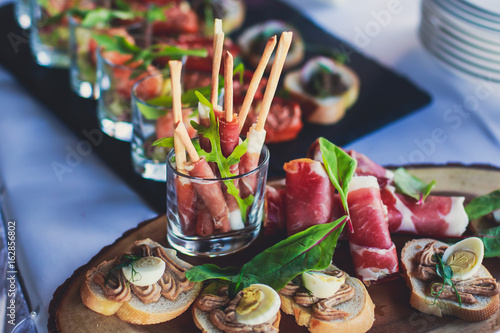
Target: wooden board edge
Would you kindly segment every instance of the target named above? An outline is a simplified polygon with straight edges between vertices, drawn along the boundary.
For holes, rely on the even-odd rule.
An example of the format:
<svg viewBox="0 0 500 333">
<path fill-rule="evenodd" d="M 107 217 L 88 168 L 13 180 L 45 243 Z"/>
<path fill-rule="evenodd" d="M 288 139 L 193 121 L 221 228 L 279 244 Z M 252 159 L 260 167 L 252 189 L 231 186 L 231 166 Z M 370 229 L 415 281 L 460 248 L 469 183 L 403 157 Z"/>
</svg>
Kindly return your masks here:
<svg viewBox="0 0 500 333">
<path fill-rule="evenodd" d="M 141 222 L 135 227 L 126 231 L 111 244 L 104 247 L 85 264 L 76 269 L 70 277 L 54 291 L 52 299 L 50 302 L 48 311 L 49 315 L 47 326 L 49 333 L 58 333 L 57 322 L 57 313 L 65 292 L 73 281 L 83 272 L 89 269 L 92 263 L 118 243 L 145 226 L 155 222 L 164 218 L 166 215 L 159 215 L 157 217 Z"/>
</svg>

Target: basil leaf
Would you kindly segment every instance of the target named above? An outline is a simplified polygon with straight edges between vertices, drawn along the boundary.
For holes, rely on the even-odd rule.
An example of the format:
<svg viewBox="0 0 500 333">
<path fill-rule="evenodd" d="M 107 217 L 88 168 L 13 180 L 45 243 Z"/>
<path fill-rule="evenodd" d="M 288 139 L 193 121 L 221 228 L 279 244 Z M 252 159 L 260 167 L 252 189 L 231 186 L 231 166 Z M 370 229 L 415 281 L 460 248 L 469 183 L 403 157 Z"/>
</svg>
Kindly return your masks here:
<svg viewBox="0 0 500 333">
<path fill-rule="evenodd" d="M 321 270 L 326 268 L 330 265 L 334 253 L 338 238 L 343 229 L 345 216 L 333 222 L 313 226 L 303 231 L 291 236 L 262 252 L 245 265 L 245 270 L 241 285 L 242 289 L 253 283 L 261 283 L 269 285 L 276 290 L 280 290 L 291 280 L 298 275 L 306 271 L 313 270 Z"/>
<path fill-rule="evenodd" d="M 322 137 L 319 140 L 320 149 L 322 154 L 325 168 L 334 187 L 338 191 L 344 208 L 344 212 L 348 214 L 347 196 L 349 183 L 353 176 L 356 169 L 357 164 L 356 160 L 351 157 L 344 151 L 326 139 Z"/>
<path fill-rule="evenodd" d="M 186 278 L 191 281 L 197 282 L 201 282 L 206 280 L 215 279 L 220 279 L 230 281 L 236 283 L 239 278 L 239 269 L 235 267 L 231 267 L 221 268 L 213 264 L 203 264 L 205 265 L 194 266 L 187 271 L 186 272 Z"/>
<path fill-rule="evenodd" d="M 314 270 L 321 270 L 327 268 L 331 263 L 337 242 L 345 224 L 346 216 L 332 222 L 313 226 L 303 231 L 291 236 L 268 248 L 256 256 L 242 267 L 237 275 L 232 268 L 226 270 L 210 264 L 195 266 L 186 272 L 186 277 L 191 281 L 203 281 L 209 279 L 224 279 L 232 282 L 234 294 L 256 282 L 268 285 L 276 290 L 280 290 L 292 279 L 305 271 Z"/>
<path fill-rule="evenodd" d="M 471 201 L 465 208 L 465 210 L 470 220 L 478 218 L 488 214 L 500 208 L 500 190 L 496 190 L 490 193 L 476 198 Z"/>
<path fill-rule="evenodd" d="M 418 178 L 408 173 L 406 169 L 402 168 L 398 168 L 394 174 L 394 181 L 396 188 L 397 192 L 407 195 L 419 201 L 419 204 L 422 204 L 431 191 L 436 185 L 436 181 L 434 180 L 428 184 L 427 184 Z"/>
<path fill-rule="evenodd" d="M 484 257 L 493 257 L 500 256 L 500 226 L 488 229 L 480 235 L 484 245 Z"/>
</svg>

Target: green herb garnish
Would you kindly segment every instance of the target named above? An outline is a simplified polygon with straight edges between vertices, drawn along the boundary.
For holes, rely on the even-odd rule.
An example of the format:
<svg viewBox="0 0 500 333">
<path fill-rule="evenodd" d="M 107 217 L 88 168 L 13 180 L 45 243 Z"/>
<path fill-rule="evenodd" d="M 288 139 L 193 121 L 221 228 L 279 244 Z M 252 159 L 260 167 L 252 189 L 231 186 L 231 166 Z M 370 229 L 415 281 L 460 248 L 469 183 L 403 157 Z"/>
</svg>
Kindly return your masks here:
<svg viewBox="0 0 500 333">
<path fill-rule="evenodd" d="M 222 178 L 229 178 L 237 175 L 231 173 L 230 168 L 233 165 L 239 163 L 242 156 L 246 153 L 249 141 L 248 138 L 246 139 L 234 149 L 230 156 L 226 158 L 222 153 L 220 142 L 220 138 L 218 126 L 218 122 L 215 117 L 212 104 L 200 93 L 196 90 L 196 95 L 201 103 L 210 108 L 210 126 L 207 128 L 192 121 L 191 123 L 194 128 L 206 138 L 210 140 L 211 146 L 211 151 L 209 154 L 201 148 L 199 152 L 200 156 L 204 156 L 208 162 L 215 162 L 217 165 Z M 239 189 L 235 185 L 232 180 L 224 180 L 224 182 L 227 187 L 227 192 L 233 196 L 237 202 L 244 222 L 246 222 L 246 216 L 248 207 L 252 205 L 254 200 L 254 196 L 250 195 L 246 198 L 241 198 Z"/>
<path fill-rule="evenodd" d="M 160 44 L 155 44 L 146 48 L 142 48 L 129 42 L 124 36 L 112 36 L 96 34 L 92 34 L 97 43 L 107 51 L 115 51 L 123 54 L 127 54 L 131 55 L 131 59 L 124 64 L 130 64 L 136 62 L 141 64 L 137 68 L 146 70 L 148 66 L 150 66 L 155 59 L 162 57 L 169 57 L 173 59 L 179 59 L 185 56 L 206 57 L 207 53 L 206 49 L 185 49 L 175 46 Z"/>
<path fill-rule="evenodd" d="M 500 256 L 500 226 L 496 227 L 490 228 L 482 232 L 482 234 L 476 236 L 480 238 L 484 245 L 484 257 L 495 257 Z"/>
<path fill-rule="evenodd" d="M 500 208 L 500 190 L 496 190 L 487 194 L 476 198 L 471 201 L 465 208 L 465 210 L 470 220 L 478 218 L 488 214 Z"/>
<path fill-rule="evenodd" d="M 322 137 L 319 140 L 319 144 L 322 155 L 325 168 L 333 185 L 338 192 L 340 196 L 344 211 L 344 212 L 348 217 L 348 221 L 351 233 L 353 229 L 349 216 L 349 212 L 347 200 L 348 191 L 348 187 L 356 169 L 357 164 L 356 160 L 351 157 L 344 151 L 326 139 Z"/>
<path fill-rule="evenodd" d="M 432 285 L 440 283 L 434 282 L 431 286 L 431 296 L 434 296 L 434 305 L 443 291 L 446 285 L 450 286 L 454 291 L 459 303 L 460 307 L 462 307 L 462 302 L 461 297 L 452 279 L 453 275 L 453 271 L 451 267 L 443 263 L 441 256 L 442 255 L 434 254 L 435 259 L 437 263 L 436 266 L 436 271 L 437 275 L 443 279 L 443 283 L 441 288 L 438 292 L 432 291 Z"/>
<path fill-rule="evenodd" d="M 231 295 L 235 295 L 239 291 L 255 283 L 260 283 L 268 285 L 276 290 L 280 290 L 291 280 L 303 272 L 313 270 L 322 270 L 328 267 L 331 263 L 339 235 L 340 235 L 347 220 L 347 215 L 333 222 L 313 226 L 303 231 L 289 237 L 263 251 L 239 269 L 234 267 L 222 268 L 212 264 L 207 264 L 193 267 L 186 272 L 186 277 L 191 281 L 199 282 L 212 279 L 220 279 L 230 282 L 229 290 Z"/>
<path fill-rule="evenodd" d="M 421 205 L 429 194 L 436 184 L 436 181 L 434 180 L 427 184 L 418 178 L 408 173 L 406 169 L 402 168 L 398 168 L 395 172 L 394 177 L 394 181 L 396 188 L 398 192 L 409 196 L 417 200 L 418 200 L 417 204 Z"/>
<path fill-rule="evenodd" d="M 136 274 L 138 274 L 136 270 L 134 269 L 133 264 L 136 261 L 142 258 L 143 257 L 129 254 L 124 254 L 121 258 L 119 264 L 111 268 L 111 269 L 108 273 L 105 278 L 105 285 L 107 285 L 112 273 L 115 271 L 127 266 L 132 265 L 131 267 L 132 271 L 132 281 L 136 280 L 135 279 Z"/>
</svg>

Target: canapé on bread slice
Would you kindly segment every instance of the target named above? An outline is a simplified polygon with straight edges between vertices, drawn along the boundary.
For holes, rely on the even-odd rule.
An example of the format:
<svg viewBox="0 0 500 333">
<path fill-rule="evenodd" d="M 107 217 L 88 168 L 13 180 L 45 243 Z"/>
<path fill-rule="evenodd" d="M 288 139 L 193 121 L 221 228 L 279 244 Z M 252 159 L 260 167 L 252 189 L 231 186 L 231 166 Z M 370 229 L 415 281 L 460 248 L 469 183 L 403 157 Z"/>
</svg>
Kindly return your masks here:
<svg viewBox="0 0 500 333">
<path fill-rule="evenodd" d="M 193 319 L 196 326 L 204 333 L 221 333 L 223 332 L 212 323 L 210 319 L 210 313 L 201 310 L 197 307 L 193 305 L 192 310 Z M 275 328 L 279 329 L 279 325 L 281 317 L 281 313 L 282 312 L 278 311 L 276 321 L 272 324 Z"/>
<path fill-rule="evenodd" d="M 175 300 L 169 300 L 162 295 L 158 301 L 146 304 L 141 301 L 137 296 L 132 293 L 132 298 L 126 302 L 113 301 L 106 297 L 100 285 L 93 280 L 96 275 L 101 273 L 107 275 L 114 266 L 115 268 L 118 260 L 114 259 L 102 263 L 96 267 L 91 269 L 86 273 L 86 277 L 80 288 L 80 293 L 83 303 L 92 310 L 107 316 L 115 314 L 123 321 L 135 324 L 142 325 L 156 324 L 170 320 L 185 312 L 196 298 L 201 289 L 202 283 L 195 283 L 193 288 L 188 290 L 182 291 Z M 188 269 L 191 265 L 177 258 L 175 249 L 162 248 L 168 257 L 178 266 Z M 134 242 L 134 245 L 146 245 L 153 249 L 161 245 L 149 239 Z"/>
<path fill-rule="evenodd" d="M 211 317 L 211 312 L 202 310 L 198 306 L 199 301 L 198 299 L 192 307 L 192 314 L 195 325 L 203 332 L 208 333 L 214 333 L 225 332 L 218 327 L 212 322 Z M 275 303 L 277 307 L 272 309 L 277 311 L 276 313 L 272 312 L 269 312 L 271 318 L 263 323 L 268 330 L 269 328 L 270 320 L 275 319 L 272 323 L 273 327 L 279 330 L 279 325 L 281 318 L 281 313 L 279 310 L 279 304 Z M 209 284 L 200 294 L 200 299 L 205 295 L 211 295 L 211 293 L 206 291 L 210 290 L 209 289 L 213 290 Z M 238 332 L 248 331 L 250 330 L 238 330 L 241 328 L 234 327 Z M 274 290 L 273 293 L 276 293 L 276 301 L 279 302 L 277 293 Z M 230 298 L 228 306 L 231 306 L 232 301 Z M 239 324 L 240 323 L 236 321 L 230 325 Z M 256 328 L 255 332 L 260 332 L 262 331 Z M 222 307 L 217 307 L 218 309 L 222 309 Z M 266 287 L 272 290 L 269 286 Z M 251 286 L 257 286 L 257 284 Z M 239 307 L 240 303 L 237 304 Z M 251 331 L 254 332 L 253 328 Z M 228 316 L 229 318 L 232 316 Z"/>
<path fill-rule="evenodd" d="M 418 239 L 407 242 L 404 247 L 401 254 L 401 259 L 404 277 L 407 285 L 411 290 L 410 303 L 412 307 L 424 313 L 440 317 L 444 315 L 452 315 L 467 321 L 481 321 L 486 319 L 493 315 L 499 308 L 499 295 L 491 296 L 486 296 L 474 295 L 478 303 L 470 304 L 463 303 L 461 307 L 457 301 L 446 299 L 438 299 L 435 303 L 432 297 L 425 294 L 430 282 L 421 280 L 415 277 L 414 272 L 418 264 L 416 258 L 418 253 L 429 243 L 436 240 L 431 239 L 425 238 L 423 239 Z M 482 264 L 474 277 L 492 278 L 492 276 Z M 444 243 L 437 240 L 434 247 L 448 246 Z"/>
<path fill-rule="evenodd" d="M 352 286 L 355 291 L 354 297 L 347 301 L 334 306 L 333 308 L 349 313 L 349 316 L 343 319 L 327 321 L 318 319 L 311 314 L 311 309 L 301 306 L 294 301 L 293 297 L 285 296 L 280 293 L 281 303 L 281 310 L 287 314 L 294 316 L 297 323 L 302 326 L 306 326 L 310 332 L 318 333 L 335 332 L 366 332 L 371 328 L 374 322 L 374 305 L 363 283 L 356 278 L 346 275 L 346 283 Z M 339 269 L 331 264 L 325 271 L 331 271 Z"/>
</svg>

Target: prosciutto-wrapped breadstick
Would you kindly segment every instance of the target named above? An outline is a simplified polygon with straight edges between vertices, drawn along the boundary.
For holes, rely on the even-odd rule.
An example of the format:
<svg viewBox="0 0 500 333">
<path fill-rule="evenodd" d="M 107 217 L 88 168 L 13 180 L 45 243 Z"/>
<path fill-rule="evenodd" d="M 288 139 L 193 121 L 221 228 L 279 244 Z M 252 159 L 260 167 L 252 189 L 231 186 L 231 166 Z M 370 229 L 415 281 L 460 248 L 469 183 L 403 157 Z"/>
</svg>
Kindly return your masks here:
<svg viewBox="0 0 500 333">
<path fill-rule="evenodd" d="M 215 19 L 214 24 L 214 34 L 213 45 L 214 53 L 212 66 L 211 89 L 210 102 L 212 103 L 215 113 L 218 105 L 218 93 L 220 65 L 223 51 L 224 38 L 224 34 L 222 30 L 222 21 L 219 19 Z M 199 103 L 199 111 L 200 125 L 206 127 L 210 126 L 209 108 L 201 103 Z M 200 145 L 205 151 L 210 152 L 211 148 L 209 140 L 200 135 Z"/>
<path fill-rule="evenodd" d="M 418 204 L 417 200 L 403 194 L 397 193 L 394 186 L 389 185 L 381 189 L 381 194 L 383 202 L 387 207 L 388 213 L 389 229 L 391 233 L 406 233 L 413 234 L 435 238 L 458 237 L 462 235 L 465 231 L 469 222 L 467 214 L 464 207 L 464 197 L 456 197 L 428 196 L 422 204 Z"/>
<path fill-rule="evenodd" d="M 305 158 L 290 161 L 283 166 L 286 172 L 286 216 L 287 234 L 291 235 L 306 229 L 313 225 L 325 223 L 332 221 L 334 189 L 328 175 L 320 162 Z"/>
<path fill-rule="evenodd" d="M 263 144 L 264 144 L 266 133 L 264 129 L 265 122 L 276 90 L 283 67 L 292 39 L 292 32 L 283 32 L 280 38 L 274 61 L 264 95 L 257 123 L 251 127 L 247 134 L 249 141 L 247 152 L 242 157 L 240 161 L 240 174 L 246 173 L 257 168 Z M 242 125 L 249 111 L 245 109 L 250 107 L 260 78 L 257 76 L 256 80 L 252 79 L 248 92 L 251 94 L 240 112 L 241 117 L 240 122 Z M 256 180 L 256 176 L 247 176 L 240 186 L 243 197 L 247 197 L 255 192 Z M 263 70 L 259 67 L 266 66 L 275 43 L 271 40 L 266 46 L 266 50 L 257 67 L 259 69 L 253 76 L 258 75 L 262 76 Z"/>
<path fill-rule="evenodd" d="M 381 198 L 379 186 L 376 178 L 372 176 L 356 176 L 351 179 L 347 200 L 354 232 L 349 233 L 350 248 L 357 276 L 366 284 L 368 284 L 376 282 L 398 272 L 398 263 L 396 250 L 390 236 L 389 230 L 388 219 Z"/>
<path fill-rule="evenodd" d="M 185 235 L 190 236 L 194 235 L 196 231 L 196 206 L 197 196 L 192 183 L 188 178 L 180 177 L 175 177 L 175 183 L 177 198 L 177 204 L 179 217 L 182 231 Z M 169 65 L 171 74 L 174 126 L 183 121 L 182 116 L 181 93 L 180 81 L 182 65 L 180 61 L 169 61 Z M 174 132 L 174 147 L 176 155 L 176 168 L 180 173 L 187 174 L 185 167 L 186 163 L 186 155 L 185 148 L 180 139 L 176 137 Z"/>
<path fill-rule="evenodd" d="M 219 182 L 198 180 L 193 182 L 193 185 L 196 191 L 205 204 L 213 219 L 215 229 L 216 229 L 222 232 L 227 232 L 231 230 L 229 219 L 229 211 Z M 186 164 L 186 169 L 191 177 L 206 179 L 214 179 L 215 176 L 210 166 L 204 157 L 199 156 L 188 135 L 183 123 L 181 121 L 177 126 L 175 132 L 181 140 L 185 147 L 192 161 Z"/>
</svg>

